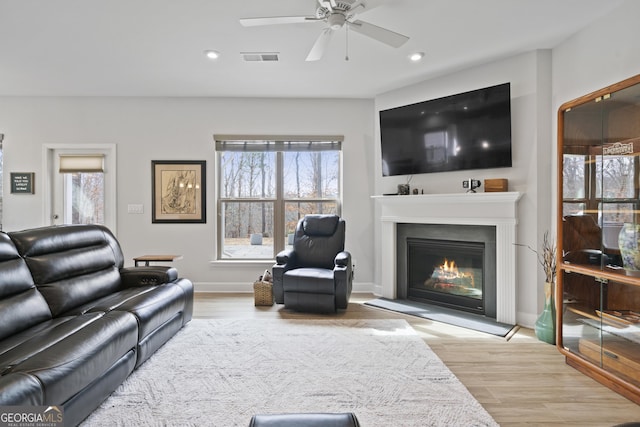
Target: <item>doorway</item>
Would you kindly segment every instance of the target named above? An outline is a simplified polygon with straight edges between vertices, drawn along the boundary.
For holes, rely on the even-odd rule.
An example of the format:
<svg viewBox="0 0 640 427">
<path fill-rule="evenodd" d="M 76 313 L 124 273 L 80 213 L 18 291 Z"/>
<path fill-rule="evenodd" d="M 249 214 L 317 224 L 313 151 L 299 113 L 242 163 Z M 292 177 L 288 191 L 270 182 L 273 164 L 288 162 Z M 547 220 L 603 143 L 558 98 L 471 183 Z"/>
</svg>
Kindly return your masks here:
<svg viewBox="0 0 640 427">
<path fill-rule="evenodd" d="M 45 209 L 43 223 L 51 225 L 70 224 L 83 224 L 92 223 L 106 225 L 115 235 L 116 231 L 116 144 L 55 144 L 45 146 L 45 161 L 46 181 L 43 186 L 49 190 L 45 194 Z"/>
</svg>

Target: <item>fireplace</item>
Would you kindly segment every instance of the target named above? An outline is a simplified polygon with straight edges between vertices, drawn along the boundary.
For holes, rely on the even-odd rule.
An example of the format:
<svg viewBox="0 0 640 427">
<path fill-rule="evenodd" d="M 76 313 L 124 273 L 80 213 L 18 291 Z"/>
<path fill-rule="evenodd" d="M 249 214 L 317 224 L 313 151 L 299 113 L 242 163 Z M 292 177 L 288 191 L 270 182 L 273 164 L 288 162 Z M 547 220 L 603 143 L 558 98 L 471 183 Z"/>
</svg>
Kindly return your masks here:
<svg viewBox="0 0 640 427">
<path fill-rule="evenodd" d="M 397 292 L 398 298 L 434 304 L 487 316 L 496 319 L 496 280 L 495 265 L 496 257 L 495 226 L 458 225 L 407 224 L 397 224 Z"/>
<path fill-rule="evenodd" d="M 398 282 L 402 277 L 406 277 L 406 264 L 398 260 L 406 259 L 406 253 L 402 259 L 396 252 L 407 246 L 398 245 L 399 236 L 396 229 L 403 224 L 430 225 L 439 228 L 458 228 L 469 225 L 490 226 L 495 232 L 495 251 L 487 251 L 485 246 L 485 264 L 492 255 L 495 272 L 495 290 L 487 286 L 490 281 L 485 270 L 484 283 L 485 315 L 495 318 L 499 322 L 516 325 L 516 253 L 515 249 L 517 222 L 517 205 L 522 193 L 516 192 L 507 192 L 481 193 L 432 194 L 401 196 L 372 196 L 378 209 L 376 214 L 380 218 L 378 259 L 379 277 L 375 287 L 377 294 L 389 299 L 407 299 L 406 294 L 402 296 Z M 451 238 L 436 237 L 432 235 L 425 238 L 447 240 Z M 469 239 L 465 238 L 453 238 L 460 241 Z M 494 303 L 493 314 L 490 307 Z M 404 275 L 399 272 L 404 269 Z"/>
<path fill-rule="evenodd" d="M 465 310 L 484 315 L 484 270 L 483 266 L 484 254 L 484 244 L 480 243 L 442 241 L 429 239 L 417 239 L 411 238 L 406 240 L 408 248 L 407 273 L 407 299 L 423 302 L 432 302 L 437 304 Z"/>
</svg>

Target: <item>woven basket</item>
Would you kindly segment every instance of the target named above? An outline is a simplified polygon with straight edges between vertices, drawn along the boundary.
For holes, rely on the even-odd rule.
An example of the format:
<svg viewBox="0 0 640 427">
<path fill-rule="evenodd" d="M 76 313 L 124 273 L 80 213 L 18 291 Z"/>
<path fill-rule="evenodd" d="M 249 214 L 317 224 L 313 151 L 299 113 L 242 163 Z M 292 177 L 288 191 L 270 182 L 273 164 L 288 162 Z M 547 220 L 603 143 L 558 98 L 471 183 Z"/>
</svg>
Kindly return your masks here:
<svg viewBox="0 0 640 427">
<path fill-rule="evenodd" d="M 253 283 L 254 292 L 255 306 L 271 306 L 274 304 L 273 289 L 273 285 L 271 282 L 257 281 Z"/>
</svg>

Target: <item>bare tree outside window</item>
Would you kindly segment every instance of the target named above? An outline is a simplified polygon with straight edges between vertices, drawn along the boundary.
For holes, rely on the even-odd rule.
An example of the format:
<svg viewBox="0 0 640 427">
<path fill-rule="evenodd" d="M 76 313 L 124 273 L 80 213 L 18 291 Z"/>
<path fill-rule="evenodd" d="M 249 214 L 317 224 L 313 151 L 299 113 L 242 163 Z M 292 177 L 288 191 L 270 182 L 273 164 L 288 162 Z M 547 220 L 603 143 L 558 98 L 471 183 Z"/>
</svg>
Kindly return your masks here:
<svg viewBox="0 0 640 427">
<path fill-rule="evenodd" d="M 105 211 L 104 198 L 104 173 L 95 173 L 79 172 L 66 174 L 64 179 L 68 181 L 66 188 L 70 189 L 71 193 L 69 199 L 71 203 L 70 209 L 66 210 L 68 217 L 64 219 L 66 223 L 77 224 L 104 224 L 104 215 Z"/>
<path fill-rule="evenodd" d="M 585 155 L 565 154 L 563 158 L 563 215 L 581 215 L 591 211 L 598 212 L 597 222 L 601 225 L 617 225 L 633 221 L 633 212 L 635 208 L 638 188 L 638 160 L 635 156 L 625 155 Z"/>
</svg>

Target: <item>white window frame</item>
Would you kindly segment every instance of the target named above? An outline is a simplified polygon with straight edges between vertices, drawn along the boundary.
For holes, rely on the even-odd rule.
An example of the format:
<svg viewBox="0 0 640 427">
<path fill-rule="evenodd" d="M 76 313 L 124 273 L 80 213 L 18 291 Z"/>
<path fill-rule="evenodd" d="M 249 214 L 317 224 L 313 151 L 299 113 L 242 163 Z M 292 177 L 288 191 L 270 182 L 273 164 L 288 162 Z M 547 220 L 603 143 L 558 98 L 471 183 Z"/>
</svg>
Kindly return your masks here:
<svg viewBox="0 0 640 427">
<path fill-rule="evenodd" d="M 223 227 L 222 203 L 238 201 L 243 202 L 261 201 L 244 198 L 240 199 L 229 199 L 221 197 L 222 192 L 220 188 L 222 184 L 220 165 L 221 157 L 220 153 L 226 151 L 219 146 L 224 143 L 248 143 L 254 142 L 261 144 L 272 141 L 276 146 L 295 141 L 297 143 L 303 142 L 310 144 L 326 144 L 330 143 L 337 147 L 332 150 L 339 152 L 339 167 L 338 197 L 329 199 L 302 199 L 301 201 L 306 203 L 321 202 L 335 202 L 337 214 L 341 215 L 342 199 L 342 176 L 343 172 L 341 144 L 345 137 L 338 135 L 316 135 L 312 136 L 306 135 L 213 135 L 216 143 L 216 178 L 215 195 L 217 214 L 216 235 L 216 262 L 223 262 L 227 261 L 236 262 L 242 261 L 253 262 L 273 261 L 273 258 L 223 258 L 222 250 L 224 237 L 223 232 Z M 284 197 L 282 185 L 283 162 L 282 157 L 285 149 L 266 150 L 267 151 L 276 151 L 276 193 L 275 198 L 269 199 L 269 203 L 274 203 L 274 236 L 284 236 L 284 211 L 281 207 L 292 199 Z M 277 240 L 274 240 L 274 255 L 284 248 L 279 245 Z M 290 150 L 294 151 L 306 151 L 304 150 Z M 286 245 L 285 241 L 281 242 Z"/>
</svg>

